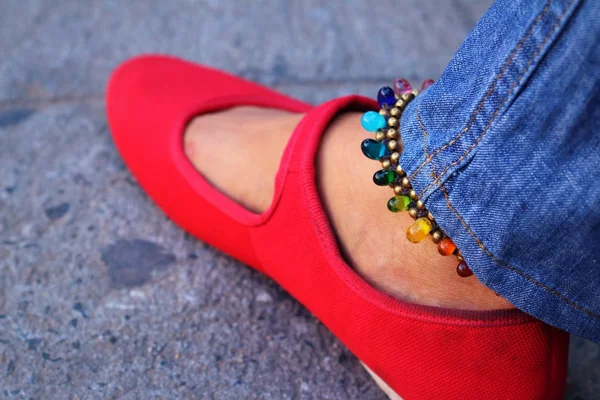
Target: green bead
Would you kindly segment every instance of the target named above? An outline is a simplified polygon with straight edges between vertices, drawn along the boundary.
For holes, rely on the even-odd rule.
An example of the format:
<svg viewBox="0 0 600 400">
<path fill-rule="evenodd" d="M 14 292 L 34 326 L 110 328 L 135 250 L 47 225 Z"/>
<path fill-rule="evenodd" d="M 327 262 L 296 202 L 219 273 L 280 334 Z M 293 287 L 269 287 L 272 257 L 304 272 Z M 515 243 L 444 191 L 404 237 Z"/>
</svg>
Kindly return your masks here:
<svg viewBox="0 0 600 400">
<path fill-rule="evenodd" d="M 379 186 L 386 186 L 390 184 L 394 181 L 396 177 L 396 173 L 394 171 L 390 170 L 381 170 L 379 171 L 378 171 L 374 174 L 373 179 L 374 183 Z"/>
<path fill-rule="evenodd" d="M 390 199 L 387 204 L 388 209 L 393 212 L 399 212 L 408 210 L 410 204 L 411 204 L 412 200 L 407 196 L 402 195 L 400 196 L 395 196 Z"/>
</svg>

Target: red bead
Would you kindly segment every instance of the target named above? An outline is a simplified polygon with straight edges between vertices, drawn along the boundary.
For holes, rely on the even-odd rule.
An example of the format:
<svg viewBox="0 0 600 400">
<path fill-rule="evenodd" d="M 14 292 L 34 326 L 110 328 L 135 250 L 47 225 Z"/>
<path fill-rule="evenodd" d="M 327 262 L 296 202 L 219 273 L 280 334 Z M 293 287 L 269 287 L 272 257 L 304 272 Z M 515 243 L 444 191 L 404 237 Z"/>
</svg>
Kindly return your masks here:
<svg viewBox="0 0 600 400">
<path fill-rule="evenodd" d="M 456 248 L 456 246 L 451 239 L 447 238 L 445 238 L 439 242 L 438 246 L 438 250 L 441 255 L 446 256 L 452 255 Z"/>
<path fill-rule="evenodd" d="M 426 79 L 428 80 L 424 80 L 421 87 L 421 91 L 423 91 L 429 87 L 434 83 L 434 80 L 430 79 Z"/>
<path fill-rule="evenodd" d="M 464 262 L 460 262 L 457 267 L 457 272 L 459 276 L 464 277 L 468 277 L 473 275 L 473 273 L 466 263 L 463 261 Z"/>
</svg>

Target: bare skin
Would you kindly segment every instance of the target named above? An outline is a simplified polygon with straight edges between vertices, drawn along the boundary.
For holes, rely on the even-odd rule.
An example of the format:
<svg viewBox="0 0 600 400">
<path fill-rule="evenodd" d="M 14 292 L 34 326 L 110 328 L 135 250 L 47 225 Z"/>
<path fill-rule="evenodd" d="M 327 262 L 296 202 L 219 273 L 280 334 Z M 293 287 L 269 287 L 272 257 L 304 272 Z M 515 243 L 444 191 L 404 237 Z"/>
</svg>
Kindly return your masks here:
<svg viewBox="0 0 600 400">
<path fill-rule="evenodd" d="M 378 165 L 361 155 L 359 144 L 366 136 L 360 125 L 361 113 L 347 113 L 337 117 L 330 125 L 322 140 L 317 157 L 318 190 L 346 260 L 365 280 L 378 289 L 410 302 L 439 307 L 476 310 L 514 308 L 511 304 L 478 281 L 476 277 L 462 278 L 455 273 L 456 257 L 442 257 L 429 239 L 415 245 L 405 239 L 405 230 L 413 221 L 407 213 L 392 214 L 386 208 L 387 201 L 392 194 L 390 189 L 375 186 L 370 179 Z M 290 136 L 303 115 L 283 111 L 249 107 L 238 108 L 196 117 L 188 127 L 183 141 L 186 154 L 196 168 L 218 189 L 251 211 L 262 212 L 270 206 L 274 191 L 274 178 L 279 166 L 281 156 Z M 245 175 L 243 180 L 238 179 L 239 163 L 243 159 Z"/>
</svg>

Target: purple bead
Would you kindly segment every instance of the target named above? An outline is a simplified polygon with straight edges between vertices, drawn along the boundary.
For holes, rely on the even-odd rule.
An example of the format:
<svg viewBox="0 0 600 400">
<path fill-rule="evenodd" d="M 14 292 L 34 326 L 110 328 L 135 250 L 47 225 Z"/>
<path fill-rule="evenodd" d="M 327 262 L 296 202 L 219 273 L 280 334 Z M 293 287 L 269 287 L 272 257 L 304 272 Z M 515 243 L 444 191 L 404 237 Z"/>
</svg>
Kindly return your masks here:
<svg viewBox="0 0 600 400">
<path fill-rule="evenodd" d="M 395 81 L 393 90 L 395 94 L 399 96 L 403 94 L 410 93 L 412 92 L 412 88 L 410 84 L 407 80 L 403 78 L 400 78 Z"/>
<path fill-rule="evenodd" d="M 394 105 L 396 101 L 393 89 L 389 87 L 385 86 L 387 87 L 382 87 L 379 91 L 377 96 L 377 100 L 381 108 L 384 108 L 384 106 L 392 106 Z"/>
</svg>

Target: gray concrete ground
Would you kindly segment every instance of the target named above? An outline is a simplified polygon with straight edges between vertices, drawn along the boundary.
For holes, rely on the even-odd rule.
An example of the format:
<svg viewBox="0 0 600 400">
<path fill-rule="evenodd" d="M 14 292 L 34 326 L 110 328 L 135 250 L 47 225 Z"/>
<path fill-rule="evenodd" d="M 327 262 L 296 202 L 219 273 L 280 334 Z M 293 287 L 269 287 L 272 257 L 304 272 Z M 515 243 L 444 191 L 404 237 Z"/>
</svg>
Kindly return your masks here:
<svg viewBox="0 0 600 400">
<path fill-rule="evenodd" d="M 372 95 L 380 85 L 401 74 L 415 80 L 439 75 L 459 44 L 490 2 L 465 0 L 293 1 L 180 0 L 84 1 L 0 0 L 0 399 L 385 399 L 352 355 L 313 316 L 271 281 L 178 230 L 145 196 L 119 158 L 109 136 L 103 106 L 104 85 L 111 69 L 124 58 L 143 52 L 164 52 L 219 67 L 264 83 L 314 103 L 352 91 Z M 600 391 L 600 347 L 580 339 L 573 339 L 567 399 L 596 399 Z"/>
</svg>

